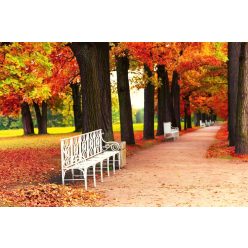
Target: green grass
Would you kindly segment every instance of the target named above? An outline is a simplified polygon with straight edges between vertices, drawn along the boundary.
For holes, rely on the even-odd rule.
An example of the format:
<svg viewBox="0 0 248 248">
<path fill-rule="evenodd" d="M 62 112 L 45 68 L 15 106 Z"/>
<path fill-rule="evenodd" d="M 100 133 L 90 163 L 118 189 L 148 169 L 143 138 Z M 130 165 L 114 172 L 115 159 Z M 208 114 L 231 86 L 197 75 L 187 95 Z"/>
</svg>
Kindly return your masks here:
<svg viewBox="0 0 248 248">
<path fill-rule="evenodd" d="M 8 130 L 0 130 L 0 137 L 10 137 L 23 136 L 23 129 L 12 129 Z M 57 134 L 70 133 L 74 131 L 74 127 L 51 127 L 49 128 L 48 129 L 48 134 Z M 35 134 L 38 134 L 38 130 L 39 129 L 35 128 Z"/>
<path fill-rule="evenodd" d="M 74 132 L 74 127 L 52 127 L 48 128 L 48 134 L 66 134 Z M 23 129 L 11 129 L 9 130 L 0 130 L 0 138 L 3 137 L 14 137 L 23 136 Z M 143 131 L 143 123 L 134 123 L 133 125 L 134 131 Z M 120 124 L 114 124 L 113 127 L 113 131 L 115 132 L 119 132 L 120 130 Z M 39 129 L 35 128 L 35 134 L 38 134 L 38 130 Z M 155 131 L 157 128 L 157 123 L 155 123 Z M 183 122 L 181 122 L 182 128 L 183 126 Z M 194 126 L 193 122 L 192 125 L 193 126 Z"/>
<path fill-rule="evenodd" d="M 70 133 L 74 132 L 74 127 L 51 127 L 49 128 L 48 129 L 48 134 L 63 134 Z M 3 137 L 12 137 L 23 136 L 23 129 L 11 129 L 9 130 L 0 130 L 0 138 Z M 135 123 L 134 125 L 133 123 L 134 131 L 142 131 L 143 129 L 143 123 Z M 120 131 L 120 124 L 114 124 L 113 127 L 113 131 L 116 132 Z M 38 130 L 39 129 L 35 128 L 35 134 L 38 134 Z M 155 124 L 155 128 L 157 125 L 158 124 Z"/>
</svg>

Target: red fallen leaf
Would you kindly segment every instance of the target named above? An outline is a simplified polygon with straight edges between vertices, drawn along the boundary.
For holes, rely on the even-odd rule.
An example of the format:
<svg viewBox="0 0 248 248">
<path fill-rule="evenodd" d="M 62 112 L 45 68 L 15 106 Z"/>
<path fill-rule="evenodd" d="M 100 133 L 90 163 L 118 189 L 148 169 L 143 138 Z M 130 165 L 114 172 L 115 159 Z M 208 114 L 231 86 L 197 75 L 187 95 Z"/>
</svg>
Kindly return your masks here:
<svg viewBox="0 0 248 248">
<path fill-rule="evenodd" d="M 224 158 L 222 157 L 229 158 L 238 159 L 245 162 L 248 162 L 248 155 L 239 155 L 235 154 L 235 147 L 233 146 L 230 147 L 228 141 L 228 129 L 227 124 L 224 124 L 219 130 L 216 135 L 216 139 L 218 140 L 215 144 L 211 145 L 208 150 L 206 156 L 208 158 Z"/>
<path fill-rule="evenodd" d="M 28 186 L 23 188 L 4 190 L 0 190 L 0 206 L 17 206 L 21 207 L 25 206 L 32 207 L 46 207 L 77 206 L 99 206 L 99 200 L 105 196 L 103 194 L 94 192 L 86 191 L 80 187 L 73 185 L 73 187 L 69 186 L 60 185 L 52 184 L 37 184 L 39 185 Z"/>
</svg>

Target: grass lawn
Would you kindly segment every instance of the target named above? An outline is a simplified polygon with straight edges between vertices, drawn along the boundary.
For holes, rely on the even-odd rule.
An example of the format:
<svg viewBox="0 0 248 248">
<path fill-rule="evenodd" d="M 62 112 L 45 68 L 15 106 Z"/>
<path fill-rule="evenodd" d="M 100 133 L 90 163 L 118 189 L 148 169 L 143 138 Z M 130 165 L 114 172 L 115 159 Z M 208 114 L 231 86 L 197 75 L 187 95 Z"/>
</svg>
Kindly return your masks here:
<svg viewBox="0 0 248 248">
<path fill-rule="evenodd" d="M 52 127 L 48 128 L 48 134 L 65 134 L 74 132 L 74 127 Z M 10 137 L 23 136 L 23 129 L 11 129 L 9 130 L 0 130 L 0 138 L 3 137 Z M 134 123 L 133 125 L 134 131 L 143 131 L 143 123 Z M 115 132 L 119 132 L 120 130 L 120 124 L 114 124 L 113 127 L 113 131 Z M 35 128 L 35 134 L 38 134 L 38 130 L 39 129 Z M 155 123 L 154 128 L 157 129 L 157 123 Z M 183 122 L 181 122 L 182 128 L 183 126 Z M 194 127 L 194 123 L 192 123 L 192 127 Z"/>
</svg>

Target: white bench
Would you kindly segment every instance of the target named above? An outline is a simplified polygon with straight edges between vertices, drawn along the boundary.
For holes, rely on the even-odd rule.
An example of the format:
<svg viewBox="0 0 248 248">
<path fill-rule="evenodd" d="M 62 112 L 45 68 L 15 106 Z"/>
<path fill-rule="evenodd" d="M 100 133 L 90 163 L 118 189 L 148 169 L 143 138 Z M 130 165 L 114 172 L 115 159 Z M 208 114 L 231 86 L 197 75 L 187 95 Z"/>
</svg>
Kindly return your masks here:
<svg viewBox="0 0 248 248">
<path fill-rule="evenodd" d="M 171 122 L 165 122 L 163 123 L 164 129 L 164 135 L 165 139 L 168 139 L 173 138 L 173 140 L 174 140 L 179 137 L 179 129 L 176 127 L 173 128 L 171 125 Z"/>
<path fill-rule="evenodd" d="M 206 127 L 206 124 L 204 123 L 200 120 L 200 127 Z"/>
<path fill-rule="evenodd" d="M 205 123 L 206 127 L 208 127 L 212 124 L 211 123 L 210 121 L 206 121 Z"/>
<path fill-rule="evenodd" d="M 113 173 L 115 173 L 115 167 L 117 162 L 120 170 L 120 147 L 119 143 L 115 142 L 108 142 L 104 141 L 102 136 L 103 134 L 101 129 L 75 136 L 69 138 L 61 139 L 61 159 L 62 181 L 62 185 L 67 181 L 83 180 L 85 185 L 85 189 L 87 190 L 87 178 L 89 169 L 92 169 L 92 174 L 94 183 L 94 187 L 96 187 L 96 169 L 99 169 L 101 176 L 101 180 L 103 183 L 103 168 L 107 168 L 107 172 L 109 177 L 109 170 L 110 162 L 112 162 L 113 168 Z M 79 174 L 74 173 L 79 171 Z M 70 171 L 72 173 L 67 173 Z"/>
</svg>

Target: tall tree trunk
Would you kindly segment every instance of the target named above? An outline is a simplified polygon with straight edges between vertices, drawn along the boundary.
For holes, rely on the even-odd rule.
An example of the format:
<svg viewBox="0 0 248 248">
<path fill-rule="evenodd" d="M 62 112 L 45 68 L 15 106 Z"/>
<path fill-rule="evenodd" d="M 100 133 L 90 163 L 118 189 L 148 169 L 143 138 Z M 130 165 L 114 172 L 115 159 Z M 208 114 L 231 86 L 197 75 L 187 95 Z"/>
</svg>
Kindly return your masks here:
<svg viewBox="0 0 248 248">
<path fill-rule="evenodd" d="M 188 94 L 186 98 L 187 102 L 187 128 L 192 128 L 192 122 L 191 115 L 190 100 L 189 96 Z"/>
<path fill-rule="evenodd" d="M 22 124 L 23 124 L 24 135 L 34 134 L 34 127 L 31 114 L 30 109 L 28 103 L 24 102 L 21 105 Z"/>
<path fill-rule="evenodd" d="M 196 118 L 195 126 L 200 126 L 201 114 L 198 110 L 195 114 Z"/>
<path fill-rule="evenodd" d="M 72 42 L 70 46 L 76 57 L 80 70 L 81 81 L 82 95 L 82 132 L 88 132 L 99 129 L 102 129 L 104 134 L 104 138 L 106 141 L 113 140 L 112 120 L 111 105 L 110 71 L 109 66 L 109 46 L 108 42 Z"/>
<path fill-rule="evenodd" d="M 116 60 L 117 80 L 117 87 L 119 102 L 120 119 L 121 127 L 121 139 L 127 143 L 128 144 L 135 144 L 132 116 L 132 111 L 130 93 L 128 75 L 129 64 L 129 60 L 127 56 L 120 57 L 116 56 Z"/>
<path fill-rule="evenodd" d="M 178 73 L 175 70 L 173 73 L 171 91 L 171 104 L 172 122 L 172 126 L 174 127 L 178 127 L 180 131 L 181 130 L 180 113 L 180 87 L 178 83 L 179 77 Z"/>
<path fill-rule="evenodd" d="M 98 62 L 99 70 L 99 79 L 101 94 L 101 103 L 102 127 L 104 134 L 104 138 L 107 142 L 108 141 L 114 140 L 113 132 L 112 119 L 112 112 L 111 91 L 110 73 L 109 54 L 109 43 L 107 42 L 97 42 L 96 44 L 99 58 Z"/>
<path fill-rule="evenodd" d="M 192 128 L 191 112 L 190 107 L 190 100 L 189 95 L 186 95 L 184 98 L 184 129 L 186 130 L 188 128 Z"/>
<path fill-rule="evenodd" d="M 70 86 L 72 90 L 73 105 L 74 121 L 75 128 L 75 132 L 79 132 L 82 131 L 82 108 L 81 99 L 80 84 L 76 83 L 71 83 Z"/>
<path fill-rule="evenodd" d="M 155 135 L 162 135 L 164 134 L 163 125 L 164 122 L 171 122 L 171 114 L 170 103 L 171 101 L 170 96 L 170 92 L 168 74 L 166 70 L 164 65 L 158 65 L 157 67 L 157 71 L 158 77 L 161 83 L 160 89 L 159 87 L 158 90 L 158 121 L 157 134 Z"/>
<path fill-rule="evenodd" d="M 157 97 L 158 101 L 157 114 L 158 118 L 157 123 L 157 131 L 156 135 L 163 135 L 164 133 L 163 127 L 163 123 L 165 119 L 165 83 L 163 79 L 164 75 L 163 76 L 164 70 L 163 66 L 159 65 L 158 64 L 157 71 L 158 77 L 159 79 L 161 84 L 157 91 Z"/>
<path fill-rule="evenodd" d="M 202 122 L 205 123 L 206 119 L 206 114 L 204 113 L 202 113 Z"/>
<path fill-rule="evenodd" d="M 187 128 L 187 117 L 188 119 L 187 112 L 187 108 L 185 103 L 184 106 L 184 130 L 188 129 Z"/>
<path fill-rule="evenodd" d="M 41 111 L 39 105 L 36 103 L 35 102 L 33 103 L 36 115 L 38 128 L 38 134 L 47 134 L 47 103 L 43 101 L 42 100 Z"/>
<path fill-rule="evenodd" d="M 144 65 L 144 70 L 146 74 L 148 77 L 148 82 L 146 87 L 144 90 L 144 122 L 143 139 L 154 139 L 154 85 L 151 83 L 150 78 L 152 77 L 152 73 L 150 69 L 147 65 Z"/>
<path fill-rule="evenodd" d="M 237 105 L 236 126 L 236 131 L 235 152 L 238 154 L 248 154 L 248 42 L 241 42 L 241 47 L 239 65 L 239 70 L 238 91 Z"/>
<path fill-rule="evenodd" d="M 101 101 L 101 96 L 99 78 L 99 68 L 98 53 L 96 45 L 94 42 L 73 42 L 70 46 L 76 57 L 80 70 L 82 94 L 82 132 L 88 132 L 103 128 L 102 127 Z"/>
<path fill-rule="evenodd" d="M 229 42 L 228 45 L 228 59 L 229 57 L 228 66 L 228 121 L 229 141 L 229 145 L 234 147 L 235 143 L 235 137 L 236 139 L 235 131 L 236 121 L 237 99 L 238 83 L 239 65 L 239 58 L 241 43 L 239 42 Z"/>
</svg>

